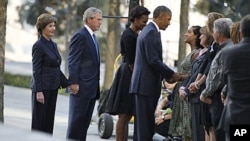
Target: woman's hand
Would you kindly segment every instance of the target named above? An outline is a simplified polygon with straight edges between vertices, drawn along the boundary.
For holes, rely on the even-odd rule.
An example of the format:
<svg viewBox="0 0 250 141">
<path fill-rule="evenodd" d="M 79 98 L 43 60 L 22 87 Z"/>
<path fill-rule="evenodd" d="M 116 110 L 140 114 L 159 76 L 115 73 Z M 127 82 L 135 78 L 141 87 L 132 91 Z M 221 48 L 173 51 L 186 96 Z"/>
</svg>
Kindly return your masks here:
<svg viewBox="0 0 250 141">
<path fill-rule="evenodd" d="M 164 119 L 160 116 L 159 116 L 155 118 L 155 124 L 159 125 L 160 124 L 164 122 Z"/>
<path fill-rule="evenodd" d="M 226 97 L 224 93 L 221 93 L 221 100 L 224 106 L 226 103 Z"/>
<path fill-rule="evenodd" d="M 36 98 L 39 103 L 44 104 L 45 103 L 44 96 L 43 92 L 37 92 L 36 94 Z"/>
<path fill-rule="evenodd" d="M 179 95 L 182 100 L 185 100 L 187 95 L 187 94 L 184 89 L 186 88 L 184 87 L 180 87 L 179 90 Z"/>
<path fill-rule="evenodd" d="M 162 115 L 162 111 L 158 110 L 156 110 L 155 113 L 155 117 L 157 117 L 161 115 Z"/>
<path fill-rule="evenodd" d="M 193 82 L 189 85 L 188 89 L 190 92 L 191 93 L 196 93 L 197 91 L 196 87 L 195 86 L 195 82 Z"/>
<path fill-rule="evenodd" d="M 212 99 L 204 96 L 202 93 L 200 96 L 200 101 L 204 102 L 202 103 L 211 104 L 212 103 Z"/>
</svg>

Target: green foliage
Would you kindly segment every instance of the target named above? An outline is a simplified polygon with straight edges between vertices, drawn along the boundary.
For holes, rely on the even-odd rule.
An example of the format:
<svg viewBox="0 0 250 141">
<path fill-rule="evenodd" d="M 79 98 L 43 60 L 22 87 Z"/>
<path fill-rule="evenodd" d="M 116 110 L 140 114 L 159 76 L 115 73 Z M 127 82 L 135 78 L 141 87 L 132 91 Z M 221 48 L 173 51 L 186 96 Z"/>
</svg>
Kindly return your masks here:
<svg viewBox="0 0 250 141">
<path fill-rule="evenodd" d="M 67 91 L 64 87 L 63 90 L 61 87 L 58 91 L 58 94 L 67 95 L 68 95 Z"/>
<path fill-rule="evenodd" d="M 96 4 L 97 0 L 78 0 L 74 1 L 58 0 L 35 0 L 34 2 L 28 1 L 27 1 L 22 5 L 16 8 L 18 12 L 19 16 L 19 20 L 18 21 L 23 25 L 24 21 L 31 25 L 35 25 L 36 24 L 36 20 L 39 15 L 43 13 L 49 13 L 53 15 L 57 18 L 58 22 L 57 21 L 58 26 L 56 34 L 56 36 L 61 36 L 65 34 L 66 23 L 67 19 L 73 21 L 73 22 L 69 23 L 76 29 L 80 28 L 82 25 L 82 16 L 84 12 L 88 7 L 97 5 Z"/>
<path fill-rule="evenodd" d="M 196 10 L 205 15 L 206 15 L 210 12 L 218 12 L 223 14 L 227 17 L 232 19 L 234 21 L 238 21 L 243 17 L 249 13 L 250 13 L 250 8 L 249 10 L 250 5 L 250 1 L 248 0 L 211 0 L 200 0 L 196 3 L 195 7 L 195 11 Z"/>
<path fill-rule="evenodd" d="M 206 15 L 209 13 L 209 3 L 210 2 L 206 1 L 199 0 L 195 5 L 195 10 L 199 11 L 201 14 Z"/>
<path fill-rule="evenodd" d="M 28 76 L 16 74 L 14 75 L 10 73 L 5 72 L 4 75 L 4 83 L 5 85 L 9 85 L 19 87 L 26 88 L 30 88 L 30 84 L 31 76 Z"/>
<path fill-rule="evenodd" d="M 4 75 L 4 84 L 7 85 L 18 87 L 25 88 L 30 88 L 30 84 L 31 76 L 17 74 L 13 74 L 5 72 Z M 60 94 L 67 95 L 66 89 L 59 89 L 58 92 Z"/>
</svg>

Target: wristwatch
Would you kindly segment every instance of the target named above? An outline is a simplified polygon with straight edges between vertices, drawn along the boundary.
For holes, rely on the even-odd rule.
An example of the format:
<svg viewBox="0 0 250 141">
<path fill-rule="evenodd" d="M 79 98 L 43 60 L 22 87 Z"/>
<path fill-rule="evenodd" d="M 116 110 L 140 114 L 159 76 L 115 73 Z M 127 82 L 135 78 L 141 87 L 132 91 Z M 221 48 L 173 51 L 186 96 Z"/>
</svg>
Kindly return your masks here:
<svg viewBox="0 0 250 141">
<path fill-rule="evenodd" d="M 162 120 L 165 120 L 165 115 L 163 115 L 161 116 Z"/>
</svg>

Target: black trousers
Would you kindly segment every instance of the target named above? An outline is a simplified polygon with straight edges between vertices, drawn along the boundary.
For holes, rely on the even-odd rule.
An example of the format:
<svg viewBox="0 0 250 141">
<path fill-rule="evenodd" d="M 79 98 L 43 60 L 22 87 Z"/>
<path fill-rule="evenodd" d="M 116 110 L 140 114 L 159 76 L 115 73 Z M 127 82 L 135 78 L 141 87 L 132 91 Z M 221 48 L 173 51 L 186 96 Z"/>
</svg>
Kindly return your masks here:
<svg viewBox="0 0 250 141">
<path fill-rule="evenodd" d="M 135 123 L 134 134 L 135 134 L 133 138 L 134 141 L 152 141 L 154 133 L 155 133 L 155 120 L 154 113 L 157 105 L 158 99 L 159 98 L 154 98 L 143 96 L 139 94 L 136 94 L 135 97 Z"/>
<path fill-rule="evenodd" d="M 201 123 L 201 118 L 200 114 L 201 108 L 201 104 L 199 103 L 192 103 L 190 104 L 191 108 L 191 118 L 192 134 L 192 141 L 205 141 L 205 132 L 202 124 Z"/>
<path fill-rule="evenodd" d="M 36 130 L 44 132 L 51 134 L 53 134 L 54 121 L 56 105 L 58 90 L 45 90 L 43 91 L 45 102 L 44 104 L 39 103 L 36 98 L 36 92 L 32 92 L 32 122 L 31 126 L 32 130 Z"/>
<path fill-rule="evenodd" d="M 225 136 L 225 132 L 223 130 L 219 129 L 218 128 L 220 121 L 221 115 L 223 111 L 224 106 L 222 102 L 219 94 L 217 94 L 212 100 L 212 104 L 210 105 L 211 111 L 212 122 L 215 129 L 215 134 L 216 140 L 220 141 L 224 141 L 226 140 Z"/>
</svg>

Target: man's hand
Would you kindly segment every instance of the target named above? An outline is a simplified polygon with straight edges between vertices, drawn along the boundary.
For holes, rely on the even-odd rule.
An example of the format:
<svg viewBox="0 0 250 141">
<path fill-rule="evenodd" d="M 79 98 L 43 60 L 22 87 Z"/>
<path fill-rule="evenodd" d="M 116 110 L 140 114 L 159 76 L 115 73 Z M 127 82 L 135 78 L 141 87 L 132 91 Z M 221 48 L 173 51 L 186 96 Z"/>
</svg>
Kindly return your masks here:
<svg viewBox="0 0 250 141">
<path fill-rule="evenodd" d="M 210 104 L 212 103 L 212 99 L 210 98 L 205 97 L 202 93 L 200 96 L 200 99 L 203 103 Z"/>
<path fill-rule="evenodd" d="M 179 73 L 175 72 L 169 80 L 166 79 L 167 82 L 171 84 L 176 82 L 180 80 L 181 76 Z"/>
<path fill-rule="evenodd" d="M 79 84 L 71 84 L 69 87 L 69 88 L 72 93 L 73 94 L 77 94 L 79 90 Z"/>
</svg>

